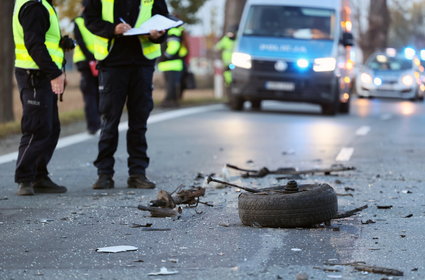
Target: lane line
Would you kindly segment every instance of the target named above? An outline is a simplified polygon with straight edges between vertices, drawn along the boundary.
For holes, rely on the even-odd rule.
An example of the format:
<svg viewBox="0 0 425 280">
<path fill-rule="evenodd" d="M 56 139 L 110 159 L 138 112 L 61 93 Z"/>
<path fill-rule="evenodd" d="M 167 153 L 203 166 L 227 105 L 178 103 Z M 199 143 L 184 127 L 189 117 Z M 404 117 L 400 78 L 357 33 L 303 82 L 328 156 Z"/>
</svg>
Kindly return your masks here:
<svg viewBox="0 0 425 280">
<path fill-rule="evenodd" d="M 371 128 L 368 126 L 363 126 L 361 127 L 356 131 L 356 135 L 360 136 L 364 136 L 368 134 L 370 132 Z"/>
<path fill-rule="evenodd" d="M 151 115 L 147 123 L 149 125 L 185 116 L 196 114 L 203 113 L 216 110 L 223 108 L 223 104 L 218 104 L 214 105 L 209 105 L 205 106 L 182 109 L 161 113 Z M 58 143 L 56 149 L 60 149 L 66 147 L 83 142 L 96 137 L 88 134 L 87 132 L 85 132 L 61 138 Z M 0 156 L 0 165 L 6 163 L 16 160 L 19 152 L 14 152 Z M 128 121 L 120 123 L 119 128 L 120 133 L 128 128 Z"/>
<path fill-rule="evenodd" d="M 342 148 L 338 155 L 337 154 L 336 161 L 349 161 L 351 157 L 354 152 L 354 148 L 350 147 L 345 147 L 343 148 Z"/>
</svg>

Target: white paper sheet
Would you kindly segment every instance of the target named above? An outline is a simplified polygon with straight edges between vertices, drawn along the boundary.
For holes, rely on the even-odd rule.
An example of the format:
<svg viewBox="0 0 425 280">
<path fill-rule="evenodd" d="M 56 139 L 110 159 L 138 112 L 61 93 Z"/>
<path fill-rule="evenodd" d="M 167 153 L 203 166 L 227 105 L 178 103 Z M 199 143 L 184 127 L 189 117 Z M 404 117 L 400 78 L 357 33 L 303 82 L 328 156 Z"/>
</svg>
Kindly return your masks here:
<svg viewBox="0 0 425 280">
<path fill-rule="evenodd" d="M 176 21 L 168 18 L 158 14 L 152 17 L 141 25 L 141 26 L 137 28 L 133 28 L 123 34 L 125 36 L 144 35 L 149 34 L 151 30 L 167 30 L 171 28 L 179 26 L 183 24 L 183 21 L 180 20 Z"/>
</svg>

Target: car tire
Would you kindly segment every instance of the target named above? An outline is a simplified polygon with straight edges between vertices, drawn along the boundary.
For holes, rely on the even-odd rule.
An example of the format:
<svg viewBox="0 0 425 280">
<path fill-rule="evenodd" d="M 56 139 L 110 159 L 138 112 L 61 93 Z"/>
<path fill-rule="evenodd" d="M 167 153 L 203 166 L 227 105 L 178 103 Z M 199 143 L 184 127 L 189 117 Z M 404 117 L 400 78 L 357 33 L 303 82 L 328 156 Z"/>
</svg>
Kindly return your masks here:
<svg viewBox="0 0 425 280">
<path fill-rule="evenodd" d="M 229 105 L 230 109 L 234 110 L 235 111 L 241 111 L 243 109 L 244 101 L 242 97 L 233 95 L 230 95 L 229 98 Z"/>
<path fill-rule="evenodd" d="M 336 115 L 337 111 L 338 104 L 336 103 L 328 103 L 326 104 L 322 104 L 321 107 L 321 111 L 323 115 L 327 115 L 331 116 Z"/>
<path fill-rule="evenodd" d="M 259 193 L 243 193 L 239 195 L 238 202 L 239 217 L 243 224 L 249 226 L 272 227 L 294 228 L 295 227 L 309 227 L 324 222 L 328 222 L 337 215 L 338 210 L 337 197 L 333 188 L 327 184 L 309 184 L 309 185 L 299 185 L 299 191 L 294 193 L 271 192 Z"/>
<path fill-rule="evenodd" d="M 252 100 L 250 101 L 251 105 L 251 109 L 256 111 L 260 111 L 261 110 L 262 100 Z"/>
</svg>

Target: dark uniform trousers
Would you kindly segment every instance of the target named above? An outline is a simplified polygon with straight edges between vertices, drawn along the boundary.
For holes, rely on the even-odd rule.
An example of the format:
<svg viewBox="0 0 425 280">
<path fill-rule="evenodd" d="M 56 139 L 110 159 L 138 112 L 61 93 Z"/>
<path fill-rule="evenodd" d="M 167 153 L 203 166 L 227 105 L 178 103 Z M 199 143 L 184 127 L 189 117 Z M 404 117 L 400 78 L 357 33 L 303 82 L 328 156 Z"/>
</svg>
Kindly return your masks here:
<svg viewBox="0 0 425 280">
<path fill-rule="evenodd" d="M 175 101 L 179 100 L 182 94 L 182 85 L 181 80 L 182 82 L 182 76 L 183 72 L 181 71 L 166 71 L 164 72 L 164 76 L 166 83 L 166 87 L 167 91 L 165 100 L 168 100 Z"/>
<path fill-rule="evenodd" d="M 15 174 L 15 182 L 20 183 L 27 182 L 31 182 L 48 175 L 47 166 L 52 156 L 57 144 L 60 133 L 60 124 L 58 114 L 57 95 L 52 92 L 50 80 L 38 70 L 29 70 L 16 68 L 15 73 L 20 94 L 20 98 L 23 106 L 23 114 L 21 122 L 22 137 L 20 142 Z"/>
<path fill-rule="evenodd" d="M 100 121 L 98 105 L 99 101 L 99 97 L 98 88 L 99 86 L 98 81 L 98 77 L 94 77 L 89 69 L 80 70 L 81 74 L 81 78 L 80 89 L 83 94 L 84 104 L 84 108 L 87 124 L 87 130 L 94 132 L 98 130 L 100 126 Z"/>
<path fill-rule="evenodd" d="M 97 158 L 94 163 L 98 170 L 98 174 L 104 174 L 113 175 L 115 161 L 113 156 L 117 149 L 118 141 L 118 127 L 125 102 L 127 104 L 128 118 L 127 144 L 128 160 L 128 169 L 129 175 L 134 175 L 145 174 L 145 171 L 149 164 L 149 159 L 147 155 L 147 143 L 146 139 L 147 121 L 149 115 L 153 108 L 152 90 L 153 66 L 123 66 L 119 67 L 101 68 L 99 72 L 99 109 L 101 116 L 101 132 L 98 147 L 99 152 Z"/>
</svg>

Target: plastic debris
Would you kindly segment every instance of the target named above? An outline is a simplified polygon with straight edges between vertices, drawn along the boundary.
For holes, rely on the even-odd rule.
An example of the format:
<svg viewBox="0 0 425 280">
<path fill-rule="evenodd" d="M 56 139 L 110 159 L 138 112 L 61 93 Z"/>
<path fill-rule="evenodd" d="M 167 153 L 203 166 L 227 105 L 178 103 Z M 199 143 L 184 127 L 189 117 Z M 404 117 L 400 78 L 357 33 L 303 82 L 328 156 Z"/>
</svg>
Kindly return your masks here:
<svg viewBox="0 0 425 280">
<path fill-rule="evenodd" d="M 95 250 L 99 253 L 115 253 L 133 251 L 137 251 L 138 249 L 137 247 L 125 245 L 121 245 L 117 246 L 112 246 L 108 247 L 98 248 Z"/>
<path fill-rule="evenodd" d="M 171 271 L 169 270 L 165 267 L 161 267 L 159 272 L 154 272 L 148 273 L 148 276 L 154 276 L 169 275 L 173 275 L 179 273 L 178 271 Z"/>
</svg>

